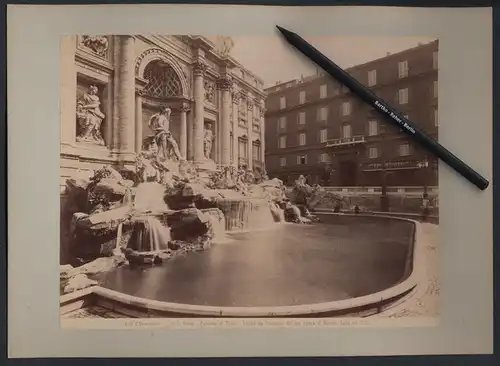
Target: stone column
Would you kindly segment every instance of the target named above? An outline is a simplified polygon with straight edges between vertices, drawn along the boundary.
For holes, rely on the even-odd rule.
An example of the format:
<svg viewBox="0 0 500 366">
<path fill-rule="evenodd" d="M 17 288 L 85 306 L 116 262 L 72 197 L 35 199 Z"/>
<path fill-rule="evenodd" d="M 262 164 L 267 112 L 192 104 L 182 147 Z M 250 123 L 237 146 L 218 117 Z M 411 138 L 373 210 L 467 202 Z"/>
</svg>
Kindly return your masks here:
<svg viewBox="0 0 500 366">
<path fill-rule="evenodd" d="M 254 109 L 254 105 L 253 101 L 250 96 L 248 99 L 247 106 L 248 110 L 247 119 L 247 126 L 248 144 L 247 149 L 248 147 L 248 159 L 247 170 L 251 171 L 252 169 L 253 171 L 253 131 Z"/>
<path fill-rule="evenodd" d="M 239 92 L 233 91 L 232 96 L 233 119 L 232 121 L 233 125 L 233 166 L 237 168 L 239 164 L 239 145 L 238 141 L 239 111 L 238 107 L 239 105 Z"/>
<path fill-rule="evenodd" d="M 116 98 L 118 117 L 118 126 L 115 125 L 117 131 L 118 143 L 117 147 L 120 153 L 130 153 L 134 151 L 135 115 L 135 67 L 134 63 L 135 55 L 135 37 L 127 35 L 118 36 L 120 45 L 117 75 L 117 93 Z"/>
<path fill-rule="evenodd" d="M 189 110 L 189 106 L 186 102 L 181 105 L 180 114 L 180 136 L 179 147 L 181 155 L 183 158 L 187 159 L 188 154 L 187 150 L 188 134 L 187 117 L 187 113 Z"/>
<path fill-rule="evenodd" d="M 193 159 L 193 112 L 190 110 L 187 114 L 187 160 L 192 161 Z"/>
<path fill-rule="evenodd" d="M 264 102 L 261 103 L 260 114 L 260 134 L 261 146 L 260 157 L 262 165 L 265 171 L 265 107 Z"/>
<path fill-rule="evenodd" d="M 194 96 L 195 102 L 194 112 L 193 135 L 192 143 L 193 153 L 193 159 L 195 163 L 200 163 L 205 160 L 204 153 L 204 75 L 207 67 L 206 67 L 205 63 L 200 60 L 194 65 Z"/>
<path fill-rule="evenodd" d="M 230 108 L 232 107 L 231 98 L 232 83 L 232 79 L 230 75 L 225 75 L 218 80 L 218 86 L 221 91 L 221 125 L 220 123 L 221 129 L 220 133 L 221 135 L 221 146 L 220 163 L 224 166 L 230 166 L 230 150 L 231 138 L 230 134 L 231 130 L 230 122 Z"/>
<path fill-rule="evenodd" d="M 142 103 L 142 99 L 143 91 L 139 89 L 136 91 L 135 104 L 135 153 L 140 153 L 142 149 L 143 135 L 143 126 Z"/>
<path fill-rule="evenodd" d="M 61 44 L 61 65 L 60 69 L 61 85 L 61 112 L 60 130 L 61 138 L 61 143 L 71 145 L 75 143 L 76 137 L 76 113 L 77 97 L 76 93 L 77 89 L 77 77 L 75 63 L 75 58 L 76 44 L 77 40 L 76 36 L 63 36 Z"/>
</svg>

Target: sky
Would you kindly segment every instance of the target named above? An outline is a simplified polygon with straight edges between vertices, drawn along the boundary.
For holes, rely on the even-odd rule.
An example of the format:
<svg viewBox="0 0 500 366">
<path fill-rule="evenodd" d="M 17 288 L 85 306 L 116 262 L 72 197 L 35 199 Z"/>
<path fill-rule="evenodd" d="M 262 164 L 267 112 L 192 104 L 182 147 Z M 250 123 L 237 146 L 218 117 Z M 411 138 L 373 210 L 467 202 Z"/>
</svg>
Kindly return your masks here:
<svg viewBox="0 0 500 366">
<path fill-rule="evenodd" d="M 316 66 L 288 44 L 281 37 L 277 36 L 231 36 L 235 44 L 230 54 L 246 68 L 253 72 L 258 76 L 263 79 L 265 87 L 275 85 L 277 81 L 285 82 L 293 79 L 300 78 L 301 75 L 308 76 L 316 73 Z M 307 37 L 303 36 L 306 40 L 340 66 L 346 68 L 364 63 L 387 55 L 388 52 L 395 53 L 416 46 L 420 43 L 430 43 L 435 38 L 423 37 L 362 37 L 358 36 L 326 37 Z"/>
</svg>

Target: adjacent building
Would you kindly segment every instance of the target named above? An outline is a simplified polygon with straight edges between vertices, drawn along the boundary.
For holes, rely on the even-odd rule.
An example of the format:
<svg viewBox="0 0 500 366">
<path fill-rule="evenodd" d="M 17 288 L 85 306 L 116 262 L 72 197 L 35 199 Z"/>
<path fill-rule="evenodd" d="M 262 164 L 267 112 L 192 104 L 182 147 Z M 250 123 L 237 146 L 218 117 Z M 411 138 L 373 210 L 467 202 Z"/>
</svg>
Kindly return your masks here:
<svg viewBox="0 0 500 366">
<path fill-rule="evenodd" d="M 264 113 L 265 95 L 261 79 L 230 56 L 231 42 L 225 41 L 220 45 L 205 37 L 188 35 L 174 36 L 147 35 L 87 36 L 65 36 L 62 41 L 61 55 L 61 185 L 77 171 L 97 169 L 104 164 L 134 166 L 135 155 L 142 150 L 144 138 L 154 133 L 147 128 L 150 117 L 165 107 L 171 108 L 170 130 L 178 144 L 181 154 L 189 160 L 201 164 L 207 155 L 218 165 L 245 166 L 250 169 L 262 168 L 264 160 Z M 213 141 L 207 145 L 207 129 L 211 130 Z"/>
<path fill-rule="evenodd" d="M 415 144 L 397 128 L 382 121 L 379 115 L 369 106 L 355 97 L 347 88 L 341 86 L 330 77 L 318 72 L 317 75 L 277 84 L 265 90 L 267 94 L 266 105 L 266 168 L 270 178 L 277 177 L 290 184 L 301 175 L 305 176 L 310 184 L 347 187 L 361 186 L 437 186 L 437 163 L 434 157 Z M 347 69 L 349 73 L 413 121 L 434 138 L 438 138 L 438 40 Z"/>
</svg>

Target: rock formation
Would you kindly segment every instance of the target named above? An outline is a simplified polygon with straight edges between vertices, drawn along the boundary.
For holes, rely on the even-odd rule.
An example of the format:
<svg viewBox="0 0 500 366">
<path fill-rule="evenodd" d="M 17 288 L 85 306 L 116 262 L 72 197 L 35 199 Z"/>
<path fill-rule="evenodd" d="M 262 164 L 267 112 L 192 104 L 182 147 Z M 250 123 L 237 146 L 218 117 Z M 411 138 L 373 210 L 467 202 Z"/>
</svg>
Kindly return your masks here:
<svg viewBox="0 0 500 366">
<path fill-rule="evenodd" d="M 159 264 L 181 253 L 207 249 L 214 240 L 224 240 L 225 232 L 237 229 L 259 229 L 278 222 L 310 223 L 316 219 L 307 211 L 307 204 L 314 201 L 317 190 L 302 184 L 294 188 L 298 197 L 306 197 L 303 205 L 292 204 L 286 197 L 284 184 L 278 179 L 268 180 L 265 172 L 257 178 L 245 170 L 232 167 L 225 167 L 202 179 L 192 165 L 184 160 L 159 159 L 156 149 L 148 148 L 137 156 L 135 172 L 120 170 L 110 166 L 105 166 L 90 174 L 78 176 L 67 180 L 67 202 L 62 212 L 62 229 L 70 243 L 71 268 L 61 269 L 61 292 L 66 293 L 94 285 L 93 275 L 111 270 L 122 265 Z M 155 138 L 146 138 L 145 146 L 152 146 Z"/>
</svg>

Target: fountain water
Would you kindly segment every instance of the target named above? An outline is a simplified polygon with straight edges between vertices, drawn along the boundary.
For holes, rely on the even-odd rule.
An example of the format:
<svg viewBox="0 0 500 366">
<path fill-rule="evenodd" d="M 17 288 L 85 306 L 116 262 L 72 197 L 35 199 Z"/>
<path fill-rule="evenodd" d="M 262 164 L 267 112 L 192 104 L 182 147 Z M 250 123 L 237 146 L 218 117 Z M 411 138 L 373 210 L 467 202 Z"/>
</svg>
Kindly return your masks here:
<svg viewBox="0 0 500 366">
<path fill-rule="evenodd" d="M 226 198 L 217 199 L 217 206 L 223 213 L 226 219 L 225 227 L 226 231 L 241 230 L 256 230 L 270 228 L 275 222 L 267 199 L 261 198 L 244 197 L 240 199 Z"/>
<path fill-rule="evenodd" d="M 141 212 L 164 212 L 170 208 L 167 205 L 164 200 L 165 190 L 164 186 L 156 182 L 145 182 L 139 184 L 136 188 L 134 202 L 133 206 L 136 211 Z"/>
<path fill-rule="evenodd" d="M 134 230 L 127 247 L 138 252 L 157 252 L 168 249 L 168 244 L 171 239 L 170 231 L 168 227 L 164 226 L 155 216 L 148 215 L 147 216 L 137 217 L 135 223 Z"/>
</svg>

